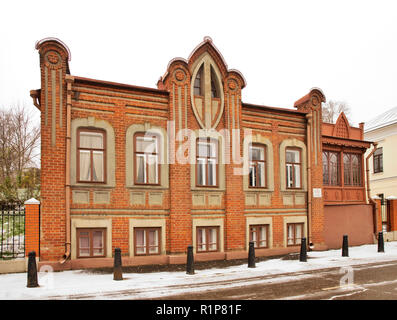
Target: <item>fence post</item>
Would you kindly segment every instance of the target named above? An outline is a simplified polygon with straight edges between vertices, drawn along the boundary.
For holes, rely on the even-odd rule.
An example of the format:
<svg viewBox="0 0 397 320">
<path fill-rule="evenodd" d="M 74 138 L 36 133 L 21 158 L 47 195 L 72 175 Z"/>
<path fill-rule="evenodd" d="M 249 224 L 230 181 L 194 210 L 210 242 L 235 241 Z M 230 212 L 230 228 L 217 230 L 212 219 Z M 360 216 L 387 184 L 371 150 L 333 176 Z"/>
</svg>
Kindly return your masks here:
<svg viewBox="0 0 397 320">
<path fill-rule="evenodd" d="M 122 271 L 122 266 L 121 249 L 119 248 L 115 248 L 114 255 L 114 261 L 113 276 L 113 280 L 123 280 Z"/>
<path fill-rule="evenodd" d="M 383 232 L 379 232 L 378 235 L 378 252 L 385 252 L 384 249 L 384 243 Z"/>
<path fill-rule="evenodd" d="M 36 261 L 36 253 L 33 251 L 28 253 L 28 262 L 27 281 L 27 287 L 31 288 L 40 286 L 38 284 L 37 270 Z"/>
<path fill-rule="evenodd" d="M 306 238 L 302 238 L 301 240 L 300 257 L 300 262 L 307 262 L 307 253 Z"/>
<path fill-rule="evenodd" d="M 248 268 L 255 268 L 255 253 L 254 242 L 250 241 L 252 242 L 249 242 L 249 247 L 248 264 Z"/>
<path fill-rule="evenodd" d="M 348 251 L 348 237 L 347 235 L 343 235 L 342 253 L 343 258 L 344 257 L 348 257 L 349 256 Z"/>
<path fill-rule="evenodd" d="M 186 248 L 188 249 L 187 256 L 186 273 L 192 275 L 194 274 L 194 259 L 193 250 L 193 246 L 190 245 Z"/>
<path fill-rule="evenodd" d="M 38 257 L 40 256 L 39 240 L 40 238 L 40 201 L 33 198 L 31 198 L 24 203 L 25 207 L 25 256 L 28 256 L 28 252 L 35 251 Z"/>
</svg>

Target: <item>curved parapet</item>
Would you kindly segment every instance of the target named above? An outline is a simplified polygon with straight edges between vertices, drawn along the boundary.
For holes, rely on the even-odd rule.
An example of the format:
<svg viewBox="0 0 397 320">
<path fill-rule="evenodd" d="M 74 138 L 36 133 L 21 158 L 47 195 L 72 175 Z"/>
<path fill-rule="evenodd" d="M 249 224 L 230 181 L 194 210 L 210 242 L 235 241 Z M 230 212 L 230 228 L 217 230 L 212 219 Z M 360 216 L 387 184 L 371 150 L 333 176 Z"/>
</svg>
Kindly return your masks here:
<svg viewBox="0 0 397 320">
<path fill-rule="evenodd" d="M 71 54 L 70 50 L 67 45 L 60 40 L 56 38 L 52 37 L 47 37 L 36 42 L 35 47 L 39 52 L 41 58 L 41 62 L 51 69 L 58 69 L 64 66 L 67 74 L 70 74 L 69 63 L 67 62 L 71 61 Z"/>
</svg>

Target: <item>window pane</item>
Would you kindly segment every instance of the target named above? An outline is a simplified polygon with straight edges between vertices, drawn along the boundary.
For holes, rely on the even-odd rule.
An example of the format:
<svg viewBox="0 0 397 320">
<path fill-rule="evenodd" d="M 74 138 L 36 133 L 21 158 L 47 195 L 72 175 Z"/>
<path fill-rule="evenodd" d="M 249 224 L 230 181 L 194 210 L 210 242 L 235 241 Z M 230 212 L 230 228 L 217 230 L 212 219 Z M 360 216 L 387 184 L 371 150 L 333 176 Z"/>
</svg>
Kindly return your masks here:
<svg viewBox="0 0 397 320">
<path fill-rule="evenodd" d="M 257 228 L 255 227 L 251 227 L 250 240 L 250 241 L 254 242 L 254 247 L 257 247 Z"/>
<path fill-rule="evenodd" d="M 139 183 L 144 183 L 146 182 L 145 171 L 145 156 L 140 154 L 137 154 L 136 157 L 136 181 Z"/>
<path fill-rule="evenodd" d="M 198 237 L 198 241 L 197 248 L 198 246 L 198 251 L 206 251 L 206 240 L 205 229 L 203 229 L 199 228 L 200 229 L 197 229 Z"/>
<path fill-rule="evenodd" d="M 90 244 L 89 233 L 87 232 L 80 232 L 79 237 L 79 255 L 82 256 L 89 256 L 90 254 Z"/>
<path fill-rule="evenodd" d="M 258 162 L 258 183 L 257 183 L 259 187 L 264 187 L 265 185 L 265 163 L 263 162 Z"/>
<path fill-rule="evenodd" d="M 339 162 L 338 160 L 339 158 L 337 153 L 335 153 L 333 152 L 329 154 L 329 176 L 330 174 L 329 180 L 331 185 L 338 185 L 339 183 Z"/>
<path fill-rule="evenodd" d="M 90 157 L 90 151 L 82 150 L 79 151 L 80 159 L 80 180 L 83 181 L 90 181 L 91 179 L 91 171 L 90 162 L 91 164 Z"/>
<path fill-rule="evenodd" d="M 211 228 L 213 229 L 208 229 L 209 235 L 209 249 L 210 251 L 214 251 L 217 250 L 217 229 L 215 228 Z"/>
<path fill-rule="evenodd" d="M 208 179 L 208 185 L 212 186 L 216 185 L 216 163 L 214 159 L 208 159 L 208 172 L 209 170 Z"/>
<path fill-rule="evenodd" d="M 296 231 L 295 238 L 296 236 L 295 243 L 295 244 L 299 244 L 301 243 L 302 233 L 302 225 L 300 224 L 295 225 L 296 227 Z"/>
<path fill-rule="evenodd" d="M 263 226 L 258 230 L 260 230 L 259 237 L 259 247 L 267 247 L 267 227 Z"/>
<path fill-rule="evenodd" d="M 102 133 L 92 132 L 80 132 L 80 148 L 99 149 L 103 149 L 103 135 Z"/>
<path fill-rule="evenodd" d="M 199 70 L 196 76 L 196 78 L 194 82 L 194 95 L 203 95 L 202 85 L 202 81 L 201 79 L 202 77 L 203 65 L 202 65 Z"/>
<path fill-rule="evenodd" d="M 157 153 L 157 142 L 156 144 L 157 139 L 155 137 L 137 136 L 136 139 L 136 152 L 153 153 Z"/>
<path fill-rule="evenodd" d="M 287 164 L 286 167 L 287 171 L 286 169 L 287 181 L 287 187 L 293 187 L 293 168 L 291 164 Z"/>
<path fill-rule="evenodd" d="M 198 145 L 198 156 L 201 157 L 209 157 L 210 155 L 210 145 L 204 142 L 199 142 Z"/>
<path fill-rule="evenodd" d="M 295 182 L 295 183 L 294 187 L 296 188 L 300 188 L 301 186 L 300 171 L 301 173 L 300 166 L 301 165 L 294 165 Z"/>
<path fill-rule="evenodd" d="M 343 158 L 344 164 L 344 184 L 347 185 L 351 185 L 352 181 L 351 180 L 351 164 L 350 157 L 348 154 L 344 154 Z"/>
<path fill-rule="evenodd" d="M 104 246 L 103 231 L 94 231 L 93 234 L 93 255 L 104 255 Z"/>
<path fill-rule="evenodd" d="M 323 173 L 323 184 L 328 185 L 329 183 L 329 175 L 328 156 L 328 152 L 324 151 L 322 155 Z"/>
<path fill-rule="evenodd" d="M 286 162 L 295 163 L 299 163 L 300 161 L 300 152 L 297 150 L 287 150 L 286 153 Z"/>
<path fill-rule="evenodd" d="M 205 185 L 206 181 L 206 176 L 205 163 L 205 159 L 198 159 L 197 170 L 197 184 L 200 185 Z"/>
<path fill-rule="evenodd" d="M 251 147 L 250 150 L 250 160 L 264 160 L 264 148 L 258 147 Z"/>
<path fill-rule="evenodd" d="M 256 186 L 256 173 L 255 166 L 251 165 L 249 168 L 249 180 L 250 186 Z"/>
<path fill-rule="evenodd" d="M 148 183 L 153 184 L 157 184 L 158 182 L 158 164 L 157 155 L 149 155 L 148 158 Z"/>
<path fill-rule="evenodd" d="M 149 253 L 152 254 L 159 253 L 159 243 L 158 234 L 158 230 L 149 230 L 149 236 L 148 234 L 149 240 Z"/>
<path fill-rule="evenodd" d="M 104 181 L 104 169 L 103 156 L 103 152 L 101 151 L 93 151 L 93 181 L 100 181 L 98 182 Z"/>
<path fill-rule="evenodd" d="M 294 239 L 294 234 L 293 225 L 288 225 L 288 237 L 287 244 L 289 245 L 293 245 L 294 243 L 293 237 Z"/>
<path fill-rule="evenodd" d="M 145 254 L 146 252 L 146 242 L 145 231 L 142 229 L 137 229 L 135 230 L 136 240 L 136 250 L 137 254 Z"/>
</svg>

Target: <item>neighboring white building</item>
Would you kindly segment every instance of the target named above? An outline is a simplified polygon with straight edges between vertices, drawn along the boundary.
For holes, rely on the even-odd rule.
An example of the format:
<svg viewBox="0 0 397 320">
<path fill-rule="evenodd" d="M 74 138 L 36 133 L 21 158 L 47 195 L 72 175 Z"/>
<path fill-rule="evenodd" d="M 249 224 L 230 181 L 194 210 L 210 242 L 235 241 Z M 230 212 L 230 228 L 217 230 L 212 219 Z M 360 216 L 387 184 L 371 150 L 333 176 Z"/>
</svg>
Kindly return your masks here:
<svg viewBox="0 0 397 320">
<path fill-rule="evenodd" d="M 365 123 L 364 138 L 367 141 L 378 142 L 378 149 L 374 154 L 372 158 L 369 162 L 370 176 L 370 182 L 371 196 L 378 196 L 386 198 L 393 196 L 397 196 L 397 106 Z M 367 151 L 367 155 L 370 151 L 370 150 Z"/>
</svg>

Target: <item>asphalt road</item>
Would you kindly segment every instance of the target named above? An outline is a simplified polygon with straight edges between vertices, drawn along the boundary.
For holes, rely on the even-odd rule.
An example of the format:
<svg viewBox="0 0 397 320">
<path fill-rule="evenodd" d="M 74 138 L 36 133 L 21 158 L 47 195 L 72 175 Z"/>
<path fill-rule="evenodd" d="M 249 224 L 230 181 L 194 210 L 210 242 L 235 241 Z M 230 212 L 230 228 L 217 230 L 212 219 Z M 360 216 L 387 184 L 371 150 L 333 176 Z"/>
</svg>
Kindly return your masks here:
<svg viewBox="0 0 397 320">
<path fill-rule="evenodd" d="M 184 293 L 183 295 L 165 296 L 160 299 L 177 300 L 210 300 L 214 299 L 221 300 L 227 299 L 246 300 L 267 300 L 271 299 L 282 300 L 366 300 L 397 300 L 397 261 L 358 265 L 344 269 L 338 268 L 334 268 L 305 272 L 300 272 L 299 275 L 305 275 L 304 279 L 290 280 L 283 282 L 282 275 L 274 276 L 275 283 L 268 283 L 252 285 L 244 285 L 244 282 L 238 287 L 229 288 L 196 293 Z M 282 278 L 277 281 L 278 277 Z"/>
</svg>

